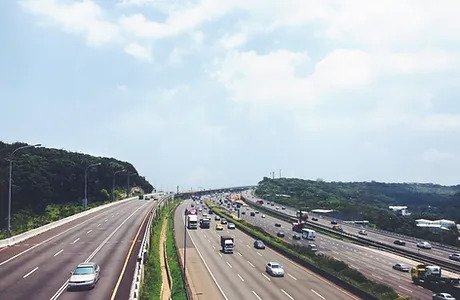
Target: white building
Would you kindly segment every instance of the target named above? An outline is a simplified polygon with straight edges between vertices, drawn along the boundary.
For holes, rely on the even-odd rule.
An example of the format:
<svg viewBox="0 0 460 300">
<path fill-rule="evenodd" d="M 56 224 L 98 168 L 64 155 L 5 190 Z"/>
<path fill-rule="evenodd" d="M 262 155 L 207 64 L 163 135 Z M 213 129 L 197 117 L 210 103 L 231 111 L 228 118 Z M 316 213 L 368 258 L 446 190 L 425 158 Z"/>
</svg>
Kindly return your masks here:
<svg viewBox="0 0 460 300">
<path fill-rule="evenodd" d="M 409 216 L 411 213 L 407 211 L 407 206 L 389 206 L 389 209 L 393 210 L 395 212 L 399 213 L 403 216 Z"/>
<path fill-rule="evenodd" d="M 447 230 L 451 227 L 455 227 L 457 225 L 454 221 L 442 219 L 440 220 L 431 220 L 423 219 L 419 219 L 417 220 L 416 221 L 416 226 L 418 227 L 433 228 L 437 228 Z"/>
</svg>

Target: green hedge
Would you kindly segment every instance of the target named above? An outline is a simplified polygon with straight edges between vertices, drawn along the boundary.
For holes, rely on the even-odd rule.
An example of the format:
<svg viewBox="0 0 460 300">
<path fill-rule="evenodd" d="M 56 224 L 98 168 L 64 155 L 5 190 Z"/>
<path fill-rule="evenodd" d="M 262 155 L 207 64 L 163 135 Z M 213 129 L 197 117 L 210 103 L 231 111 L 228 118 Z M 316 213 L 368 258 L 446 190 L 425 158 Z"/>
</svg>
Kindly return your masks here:
<svg viewBox="0 0 460 300">
<path fill-rule="evenodd" d="M 168 221 L 168 227 L 167 234 L 166 247 L 169 270 L 172 278 L 171 297 L 174 300 L 186 300 L 187 296 L 185 288 L 181 270 L 174 240 L 174 214 L 170 214 Z M 179 202 L 176 202 L 176 205 L 169 212 L 174 212 Z"/>
<path fill-rule="evenodd" d="M 326 255 L 312 253 L 307 247 L 287 243 L 280 239 L 271 235 L 259 227 L 253 225 L 244 220 L 238 220 L 234 219 L 233 222 L 240 228 L 251 234 L 255 237 L 264 241 L 269 246 L 275 249 L 280 250 L 299 259 L 304 262 L 315 267 L 323 272 L 334 276 L 342 281 L 347 283 L 365 292 L 374 296 L 375 298 L 384 300 L 397 299 L 398 295 L 394 289 L 385 285 L 367 279 L 363 274 L 356 270 L 351 268 L 345 263 Z M 228 218 L 232 218 L 232 216 L 209 202 L 207 204 L 213 211 L 222 216 Z"/>
</svg>

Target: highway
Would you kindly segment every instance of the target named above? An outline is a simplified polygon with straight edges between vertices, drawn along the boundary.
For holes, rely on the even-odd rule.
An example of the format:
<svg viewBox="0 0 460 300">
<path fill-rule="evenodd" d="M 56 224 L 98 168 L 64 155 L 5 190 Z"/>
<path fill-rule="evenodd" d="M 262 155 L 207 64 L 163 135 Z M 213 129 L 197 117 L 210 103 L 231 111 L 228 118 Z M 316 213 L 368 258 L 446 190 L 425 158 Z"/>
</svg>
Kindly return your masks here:
<svg viewBox="0 0 460 300">
<path fill-rule="evenodd" d="M 412 299 L 430 299 L 432 292 L 421 287 L 413 284 L 409 273 L 401 272 L 393 269 L 392 266 L 397 263 L 404 263 L 408 265 L 416 265 L 414 261 L 385 252 L 336 239 L 329 236 L 318 233 L 315 241 L 308 241 L 304 239 L 299 240 L 295 240 L 291 237 L 295 232 L 292 231 L 292 224 L 267 215 L 262 219 L 263 212 L 250 217 L 250 212 L 255 210 L 247 207 L 241 209 L 246 213 L 240 215 L 241 218 L 261 228 L 274 235 L 281 230 L 285 233 L 285 241 L 292 243 L 307 245 L 312 243 L 317 245 L 318 251 L 345 262 L 352 267 L 363 273 L 368 278 L 381 283 L 391 286 L 401 295 L 408 296 Z M 275 223 L 281 224 L 281 227 L 275 227 Z"/>
<path fill-rule="evenodd" d="M 123 269 L 131 246 L 139 244 L 142 237 L 140 229 L 149 211 L 157 205 L 158 201 L 130 200 L 90 214 L 29 239 L 13 246 L 0 249 L 0 299 L 112 299 L 128 299 L 133 271 L 131 264 L 128 264 L 128 269 Z M 67 283 L 71 272 L 80 263 L 94 261 L 102 267 L 99 281 L 93 290 L 66 291 Z"/>
<path fill-rule="evenodd" d="M 271 249 L 258 250 L 253 247 L 254 239 L 236 229 L 230 230 L 225 227 L 223 231 L 215 231 L 214 215 L 212 215 L 211 229 L 186 230 L 194 247 L 199 251 L 204 262 L 221 292 L 222 298 L 227 300 L 252 299 L 259 300 L 264 299 L 285 299 L 289 300 L 298 299 L 358 299 L 352 295 L 308 270 L 294 263 Z M 280 262 L 287 274 L 283 277 L 274 278 L 265 273 L 265 265 L 270 261 Z M 220 235 L 229 235 L 235 238 L 235 252 L 231 254 L 224 254 L 220 252 Z M 185 221 L 184 214 L 185 208 L 190 205 L 192 201 L 187 201 L 178 208 L 179 213 L 175 215 Z"/>
<path fill-rule="evenodd" d="M 460 262 L 453 261 L 448 258 L 451 253 L 456 252 L 460 252 L 460 249 L 447 245 L 433 244 L 431 250 L 418 248 L 416 244 L 419 240 L 415 238 L 397 234 L 381 230 L 376 230 L 366 227 L 367 236 L 358 235 L 359 230 L 363 229 L 360 225 L 352 224 L 347 224 L 340 220 L 334 219 L 338 222 L 346 233 L 366 238 L 371 240 L 380 242 L 403 249 L 413 252 L 415 254 L 422 253 L 425 255 L 455 264 L 460 266 Z M 272 210 L 276 210 L 294 217 L 296 216 L 296 210 L 286 206 L 284 210 L 280 209 L 284 206 L 275 203 L 272 207 L 265 199 L 263 206 Z M 331 217 L 311 213 L 310 215 L 309 221 L 311 221 L 311 217 L 315 217 L 319 219 L 316 223 L 329 227 L 331 227 Z M 258 198 L 254 197 L 248 190 L 242 193 L 244 197 L 254 203 Z M 395 245 L 394 242 L 397 238 L 405 241 L 407 245 L 403 246 Z"/>
</svg>

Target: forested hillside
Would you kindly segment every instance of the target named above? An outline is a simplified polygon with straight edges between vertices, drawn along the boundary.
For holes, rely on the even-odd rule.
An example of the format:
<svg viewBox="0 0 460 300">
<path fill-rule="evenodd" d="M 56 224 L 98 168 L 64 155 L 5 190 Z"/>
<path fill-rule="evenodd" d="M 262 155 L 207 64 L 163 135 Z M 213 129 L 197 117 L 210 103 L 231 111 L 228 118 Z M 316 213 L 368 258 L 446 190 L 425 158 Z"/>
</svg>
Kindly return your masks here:
<svg viewBox="0 0 460 300">
<path fill-rule="evenodd" d="M 450 219 L 460 223 L 460 185 L 452 186 L 445 186 L 434 184 L 406 183 L 356 182 L 327 182 L 320 180 L 307 180 L 292 178 L 286 178 L 274 179 L 264 178 L 258 185 L 256 192 L 258 196 L 297 208 L 315 209 L 320 208 L 338 210 L 345 219 L 366 219 L 380 228 L 405 234 L 422 237 L 428 237 L 434 240 L 451 240 L 454 244 L 457 235 L 457 231 L 445 233 L 441 235 L 433 235 L 427 230 L 423 230 L 415 227 L 415 219 L 421 218 L 436 219 Z M 413 214 L 408 217 L 398 216 L 387 208 L 391 205 L 406 205 Z"/>
<path fill-rule="evenodd" d="M 90 164 L 101 163 L 101 165 L 88 169 L 88 203 L 107 201 L 110 200 L 114 175 L 115 171 L 127 170 L 116 174 L 115 181 L 116 196 L 120 197 L 126 195 L 127 183 L 127 174 L 130 174 L 130 187 L 136 186 L 141 188 L 146 192 L 151 192 L 154 187 L 143 177 L 138 175 L 137 171 L 130 163 L 111 158 L 99 157 L 62 150 L 41 147 L 37 148 L 27 148 L 15 153 L 13 162 L 12 207 L 12 212 L 15 216 L 14 220 L 18 220 L 18 214 L 39 215 L 51 209 L 49 205 L 63 205 L 80 206 L 84 197 L 84 180 L 85 170 Z M 1 228 L 5 228 L 6 224 L 8 197 L 9 159 L 11 152 L 18 147 L 26 145 L 21 143 L 7 144 L 0 142 L 0 206 Z"/>
</svg>

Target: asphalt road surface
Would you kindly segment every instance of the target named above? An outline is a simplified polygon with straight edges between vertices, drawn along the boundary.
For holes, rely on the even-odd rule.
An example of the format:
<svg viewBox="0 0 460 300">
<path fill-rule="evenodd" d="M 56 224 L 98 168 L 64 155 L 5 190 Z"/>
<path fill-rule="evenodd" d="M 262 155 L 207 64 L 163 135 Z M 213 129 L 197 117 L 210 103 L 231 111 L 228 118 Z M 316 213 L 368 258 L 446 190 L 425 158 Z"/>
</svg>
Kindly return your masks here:
<svg viewBox="0 0 460 300">
<path fill-rule="evenodd" d="M 370 279 L 391 286 L 401 295 L 408 296 L 412 299 L 430 299 L 432 292 L 417 285 L 413 284 L 409 273 L 395 270 L 391 267 L 397 263 L 404 263 L 410 266 L 415 265 L 417 262 L 382 251 L 354 244 L 330 237 L 316 232 L 316 238 L 313 242 L 305 239 L 295 240 L 291 237 L 296 233 L 292 229 L 292 224 L 267 215 L 262 219 L 263 212 L 250 216 L 250 212 L 255 210 L 244 206 L 241 211 L 246 213 L 240 215 L 241 218 L 261 228 L 274 235 L 281 231 L 285 233 L 285 241 L 292 243 L 307 245 L 310 243 L 317 245 L 318 251 L 345 262 L 350 266 L 361 272 Z M 275 223 L 281 224 L 281 227 L 275 227 Z M 222 207 L 226 208 L 226 205 Z"/>
<path fill-rule="evenodd" d="M 129 292 L 125 289 L 131 285 L 122 282 L 131 280 L 134 270 L 126 269 L 124 279 L 120 279 L 122 284 L 118 284 L 129 250 L 133 244 L 141 243 L 140 227 L 149 211 L 157 205 L 157 201 L 131 200 L 90 214 L 44 233 L 13 246 L 0 249 L 0 299 L 105 299 L 118 299 L 122 293 L 125 300 Z M 67 283 L 71 272 L 78 264 L 86 261 L 95 262 L 101 266 L 100 280 L 93 290 L 66 291 Z M 117 289 L 118 294 L 113 293 L 117 286 L 124 286 L 123 290 Z"/>
<path fill-rule="evenodd" d="M 264 299 L 285 299 L 289 300 L 298 299 L 357 299 L 357 298 L 321 277 L 289 260 L 271 249 L 258 250 L 253 247 L 254 239 L 236 229 L 230 230 L 225 227 L 223 231 L 216 231 L 214 215 L 211 215 L 212 219 L 210 229 L 187 230 L 194 247 L 199 251 L 215 282 L 222 294 L 222 298 L 231 300 L 248 299 L 260 300 Z M 273 278 L 265 272 L 265 265 L 270 261 L 277 261 L 283 266 L 286 273 L 284 277 Z M 220 235 L 229 235 L 234 237 L 235 243 L 235 252 L 231 254 L 223 254 L 220 250 Z M 180 207 L 180 217 L 184 223 L 183 210 L 192 202 L 188 202 Z"/>
</svg>

